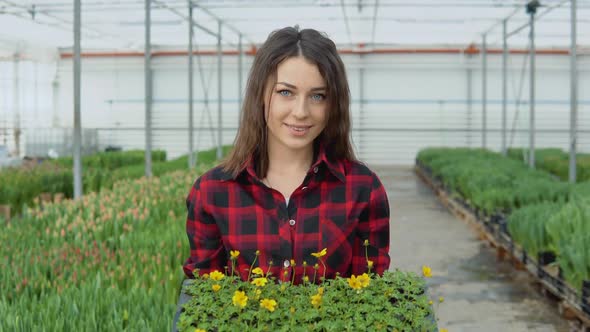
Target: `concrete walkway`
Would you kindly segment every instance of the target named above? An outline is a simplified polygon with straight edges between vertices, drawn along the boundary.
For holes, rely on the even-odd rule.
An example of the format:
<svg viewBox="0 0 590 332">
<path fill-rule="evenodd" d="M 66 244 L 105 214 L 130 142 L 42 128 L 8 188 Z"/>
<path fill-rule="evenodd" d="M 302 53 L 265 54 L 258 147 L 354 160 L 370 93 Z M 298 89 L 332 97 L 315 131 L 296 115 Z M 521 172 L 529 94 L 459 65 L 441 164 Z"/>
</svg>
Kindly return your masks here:
<svg viewBox="0 0 590 332">
<path fill-rule="evenodd" d="M 391 246 L 390 253 L 392 260 L 391 269 L 397 268 L 421 273 L 422 264 L 430 266 L 433 271 L 433 277 L 428 280 L 432 300 L 433 298 L 439 328 L 446 328 L 450 332 L 473 331 L 570 331 L 568 322 L 559 316 L 556 306 L 538 293 L 531 282 L 531 278 L 524 271 L 515 271 L 509 263 L 497 261 L 495 251 L 477 239 L 475 233 L 462 221 L 456 218 L 439 203 L 434 195 L 413 172 L 412 167 L 370 166 L 376 172 L 387 189 L 391 210 Z M 440 296 L 444 298 L 444 303 L 437 303 Z"/>
</svg>

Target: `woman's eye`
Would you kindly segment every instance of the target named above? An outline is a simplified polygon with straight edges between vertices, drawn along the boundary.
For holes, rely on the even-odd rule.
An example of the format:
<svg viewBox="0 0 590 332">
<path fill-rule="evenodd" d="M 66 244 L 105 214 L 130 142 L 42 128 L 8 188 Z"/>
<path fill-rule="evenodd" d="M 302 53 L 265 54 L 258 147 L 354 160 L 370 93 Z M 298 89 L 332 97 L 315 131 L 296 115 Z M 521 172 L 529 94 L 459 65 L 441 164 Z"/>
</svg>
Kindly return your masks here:
<svg viewBox="0 0 590 332">
<path fill-rule="evenodd" d="M 291 95 L 291 92 L 288 90 L 282 90 L 278 91 L 279 94 L 283 96 L 287 97 Z"/>
<path fill-rule="evenodd" d="M 323 94 L 315 94 L 311 96 L 314 101 L 323 101 L 325 99 L 325 95 Z"/>
</svg>

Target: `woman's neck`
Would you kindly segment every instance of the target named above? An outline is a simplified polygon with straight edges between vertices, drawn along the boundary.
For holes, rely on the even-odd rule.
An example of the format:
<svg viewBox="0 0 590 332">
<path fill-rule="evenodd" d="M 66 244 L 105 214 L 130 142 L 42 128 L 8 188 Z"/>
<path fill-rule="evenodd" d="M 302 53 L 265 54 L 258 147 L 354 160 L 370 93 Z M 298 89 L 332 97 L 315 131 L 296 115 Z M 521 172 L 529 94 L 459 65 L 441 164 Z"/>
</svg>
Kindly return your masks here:
<svg viewBox="0 0 590 332">
<path fill-rule="evenodd" d="M 268 150 L 269 166 L 267 174 L 270 173 L 284 175 L 288 175 L 298 173 L 307 172 L 313 163 L 313 146 L 299 150 L 294 150 L 286 149 L 282 146 L 274 146 L 269 145 Z"/>
</svg>

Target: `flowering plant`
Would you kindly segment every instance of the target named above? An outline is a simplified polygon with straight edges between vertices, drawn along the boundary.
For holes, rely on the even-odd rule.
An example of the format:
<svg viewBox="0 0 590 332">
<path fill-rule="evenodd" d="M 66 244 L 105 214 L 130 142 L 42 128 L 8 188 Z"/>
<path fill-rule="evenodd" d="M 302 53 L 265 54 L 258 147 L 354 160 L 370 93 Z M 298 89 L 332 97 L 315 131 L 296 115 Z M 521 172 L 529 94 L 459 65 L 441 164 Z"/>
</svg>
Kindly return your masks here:
<svg viewBox="0 0 590 332">
<path fill-rule="evenodd" d="M 425 292 L 425 280 L 413 272 L 387 271 L 381 275 L 371 274 L 370 269 L 364 274 L 347 278 L 338 276 L 334 279 L 319 279 L 319 284 L 303 280 L 300 285 L 295 285 L 290 281 L 277 283 L 273 281 L 278 279 L 257 268 L 253 268 L 248 281 L 243 281 L 235 275 L 215 272 L 197 277 L 183 290 L 193 298 L 185 304 L 177 326 L 180 331 L 364 331 L 368 330 L 381 331 L 428 331 L 437 330 L 433 315 L 432 303 Z M 368 267 L 372 265 L 369 260 Z"/>
</svg>

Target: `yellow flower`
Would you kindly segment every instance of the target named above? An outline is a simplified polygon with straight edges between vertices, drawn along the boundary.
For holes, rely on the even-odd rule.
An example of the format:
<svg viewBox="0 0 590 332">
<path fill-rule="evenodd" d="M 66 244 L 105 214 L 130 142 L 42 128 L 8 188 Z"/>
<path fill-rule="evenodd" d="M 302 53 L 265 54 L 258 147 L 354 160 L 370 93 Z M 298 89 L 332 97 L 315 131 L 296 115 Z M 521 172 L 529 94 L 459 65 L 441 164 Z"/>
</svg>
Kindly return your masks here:
<svg viewBox="0 0 590 332">
<path fill-rule="evenodd" d="M 318 289 L 318 293 L 319 295 L 323 295 L 324 293 L 324 289 L 323 287 L 319 287 Z"/>
<path fill-rule="evenodd" d="M 363 288 L 369 286 L 371 279 L 367 273 L 365 273 L 357 277 L 357 279 L 360 283 Z"/>
<path fill-rule="evenodd" d="M 296 309 L 294 307 L 290 307 L 290 311 L 292 314 L 295 313 Z"/>
<path fill-rule="evenodd" d="M 296 264 L 295 260 L 293 259 L 291 259 L 290 262 L 291 266 L 295 266 Z"/>
<path fill-rule="evenodd" d="M 219 281 L 224 278 L 225 275 L 222 273 L 216 270 L 216 271 L 211 272 L 209 276 L 212 280 Z"/>
<path fill-rule="evenodd" d="M 320 252 L 312 253 L 311 255 L 317 258 L 320 258 L 326 255 L 327 253 L 327 248 L 322 249 Z"/>
<path fill-rule="evenodd" d="M 214 284 L 213 286 L 212 284 L 212 288 L 214 292 L 216 292 L 220 290 L 221 288 L 222 287 L 218 284 Z"/>
<path fill-rule="evenodd" d="M 427 303 L 430 305 L 434 304 L 433 303 L 433 301 L 431 300 Z"/>
<path fill-rule="evenodd" d="M 369 242 L 368 239 L 365 239 L 363 245 L 365 246 L 369 246 Z"/>
<path fill-rule="evenodd" d="M 203 329 L 197 329 L 199 328 L 195 329 L 195 331 L 193 332 L 207 332 L 207 331 Z"/>
<path fill-rule="evenodd" d="M 259 267 L 255 268 L 252 271 L 253 274 L 256 275 L 262 275 L 264 274 L 263 270 Z"/>
<path fill-rule="evenodd" d="M 318 307 L 321 305 L 322 300 L 322 296 L 320 294 L 316 294 L 316 295 L 311 296 L 311 302 L 313 306 L 317 308 Z"/>
<path fill-rule="evenodd" d="M 232 301 L 233 305 L 243 308 L 247 305 L 248 298 L 243 291 L 235 291 L 234 296 L 233 294 Z"/>
<path fill-rule="evenodd" d="M 422 270 L 424 277 L 428 278 L 432 277 L 432 272 L 431 268 L 425 265 L 423 265 L 422 268 Z"/>
<path fill-rule="evenodd" d="M 202 275 L 203 280 L 204 279 L 208 279 L 209 278 L 209 274 L 207 273 L 206 273 Z"/>
<path fill-rule="evenodd" d="M 260 251 L 258 250 L 256 250 L 255 255 L 258 256 L 260 255 Z"/>
<path fill-rule="evenodd" d="M 236 250 L 231 250 L 230 253 L 231 259 L 235 259 L 240 255 L 240 251 Z"/>
<path fill-rule="evenodd" d="M 441 295 L 441 297 L 439 297 L 439 301 L 441 304 L 444 300 L 444 299 Z"/>
<path fill-rule="evenodd" d="M 358 289 L 362 288 L 362 285 L 360 280 L 354 275 L 351 276 L 351 277 L 347 279 L 349 286 L 354 289 Z"/>
<path fill-rule="evenodd" d="M 368 260 L 367 263 L 369 269 L 372 269 L 374 265 L 374 262 L 372 260 Z"/>
<path fill-rule="evenodd" d="M 304 276 L 302 279 L 302 281 L 306 283 L 309 282 L 309 277 L 308 276 Z"/>
<path fill-rule="evenodd" d="M 261 277 L 259 278 L 257 278 L 253 279 L 251 283 L 259 287 L 264 287 L 268 281 L 267 278 Z"/>
<path fill-rule="evenodd" d="M 262 299 L 260 302 L 260 306 L 266 309 L 271 312 L 273 312 L 275 309 L 277 305 L 277 303 L 275 300 L 271 299 Z"/>
</svg>

